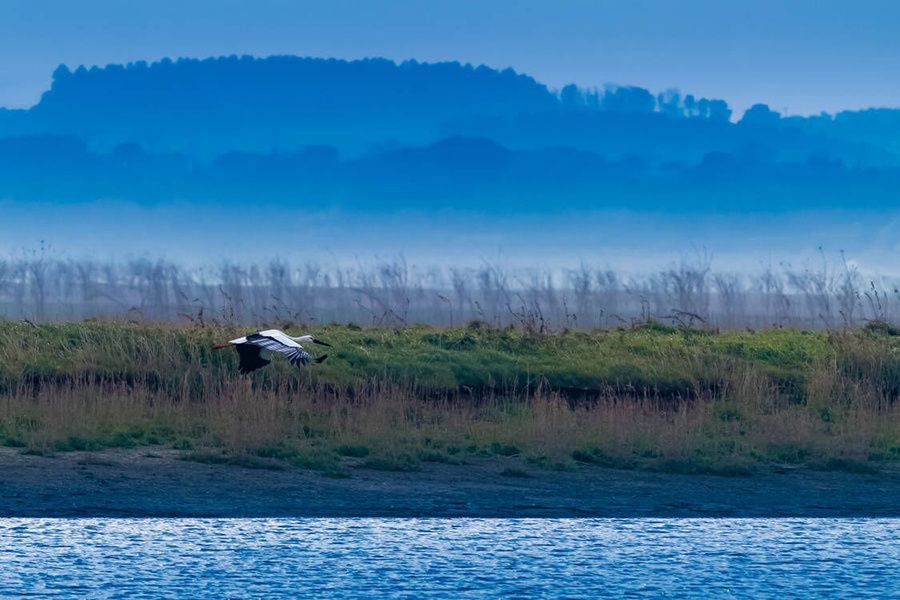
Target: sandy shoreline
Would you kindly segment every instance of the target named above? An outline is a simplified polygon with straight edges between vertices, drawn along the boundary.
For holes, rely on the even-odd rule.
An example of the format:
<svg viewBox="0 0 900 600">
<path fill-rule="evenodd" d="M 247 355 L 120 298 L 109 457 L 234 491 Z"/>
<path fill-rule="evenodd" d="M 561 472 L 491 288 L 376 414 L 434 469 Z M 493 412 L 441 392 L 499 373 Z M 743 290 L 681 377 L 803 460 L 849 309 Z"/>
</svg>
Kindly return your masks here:
<svg viewBox="0 0 900 600">
<path fill-rule="evenodd" d="M 415 472 L 389 472 L 352 468 L 352 478 L 332 479 L 313 472 L 294 469 L 276 470 L 205 464 L 179 460 L 175 452 L 145 449 L 61 453 L 53 457 L 27 456 L 5 447 L 0 450 L 0 517 L 28 516 L 39 517 L 352 517 L 356 516 L 459 517 L 900 517 L 900 472 L 873 475 L 800 470 L 743 477 L 668 474 L 615 470 L 586 466 L 569 473 L 527 469 L 527 478 L 521 476 L 521 463 L 513 459 L 493 458 L 462 466 L 430 464 Z"/>
</svg>

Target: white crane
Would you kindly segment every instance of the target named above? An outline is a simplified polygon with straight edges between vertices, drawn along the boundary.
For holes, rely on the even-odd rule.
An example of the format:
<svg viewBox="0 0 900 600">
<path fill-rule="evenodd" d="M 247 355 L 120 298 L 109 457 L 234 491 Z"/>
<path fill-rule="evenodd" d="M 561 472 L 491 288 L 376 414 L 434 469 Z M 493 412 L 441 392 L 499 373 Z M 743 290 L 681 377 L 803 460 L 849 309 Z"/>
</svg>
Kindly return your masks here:
<svg viewBox="0 0 900 600">
<path fill-rule="evenodd" d="M 290 336 L 279 330 L 265 330 L 232 340 L 224 344 L 216 344 L 213 349 L 221 349 L 234 346 L 239 356 L 239 370 L 243 375 L 266 366 L 271 362 L 270 358 L 275 351 L 287 357 L 292 364 L 299 367 L 310 362 L 321 363 L 327 358 L 327 354 L 313 359 L 301 343 L 311 343 L 331 347 L 331 345 L 310 335 L 295 337 Z"/>
</svg>

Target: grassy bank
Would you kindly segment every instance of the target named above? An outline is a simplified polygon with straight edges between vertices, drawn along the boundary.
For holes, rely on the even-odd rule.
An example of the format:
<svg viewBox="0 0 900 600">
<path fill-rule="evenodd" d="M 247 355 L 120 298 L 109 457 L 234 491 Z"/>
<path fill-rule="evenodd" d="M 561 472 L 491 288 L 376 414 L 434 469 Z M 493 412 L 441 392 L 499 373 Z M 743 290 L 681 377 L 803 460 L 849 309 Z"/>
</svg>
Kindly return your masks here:
<svg viewBox="0 0 900 600">
<path fill-rule="evenodd" d="M 349 326 L 315 326 L 313 333 L 335 345 L 328 362 L 298 371 L 281 360 L 248 378 L 237 373 L 235 353 L 211 351 L 211 345 L 246 332 L 224 328 L 96 322 L 36 326 L 23 322 L 0 322 L 0 443 L 39 453 L 118 446 L 165 445 L 183 450 L 186 458 L 278 468 L 287 464 L 347 475 L 349 465 L 388 469 L 417 469 L 424 461 L 465 462 L 469 456 L 497 454 L 516 455 L 536 467 L 571 468 L 580 463 L 676 471 L 742 474 L 764 467 L 793 465 L 871 471 L 900 461 L 900 335 L 884 325 L 849 331 L 772 330 L 717 333 L 649 325 L 631 329 L 537 335 L 513 329 L 496 330 L 477 324 L 449 330 L 424 327 L 365 329 Z"/>
</svg>

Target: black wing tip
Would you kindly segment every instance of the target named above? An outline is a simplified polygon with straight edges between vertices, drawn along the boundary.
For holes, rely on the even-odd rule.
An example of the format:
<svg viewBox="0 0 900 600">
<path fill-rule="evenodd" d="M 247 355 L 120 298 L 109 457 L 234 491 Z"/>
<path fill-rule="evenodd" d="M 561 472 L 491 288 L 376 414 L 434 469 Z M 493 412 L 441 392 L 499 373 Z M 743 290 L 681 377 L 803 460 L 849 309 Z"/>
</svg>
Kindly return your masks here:
<svg viewBox="0 0 900 600">
<path fill-rule="evenodd" d="M 328 357 L 330 355 L 326 354 L 321 356 L 314 359 L 316 364 L 320 364 L 325 361 Z"/>
</svg>

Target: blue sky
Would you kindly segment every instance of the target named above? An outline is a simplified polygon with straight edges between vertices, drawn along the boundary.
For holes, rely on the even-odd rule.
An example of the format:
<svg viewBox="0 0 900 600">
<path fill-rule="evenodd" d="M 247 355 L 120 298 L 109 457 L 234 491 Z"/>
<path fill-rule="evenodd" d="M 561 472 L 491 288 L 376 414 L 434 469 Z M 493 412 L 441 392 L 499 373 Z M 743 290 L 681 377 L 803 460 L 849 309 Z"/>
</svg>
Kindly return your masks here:
<svg viewBox="0 0 900 600">
<path fill-rule="evenodd" d="M 900 2 L 889 0 L 629 0 L 485 1 L 395 0 L 390 2 L 255 0 L 247 3 L 230 0 L 0 0 L 0 106 L 20 107 L 33 105 L 48 86 L 55 65 L 103 64 L 181 56 L 294 54 L 346 58 L 381 56 L 393 59 L 454 60 L 520 69 L 557 88 L 571 81 L 586 86 L 614 83 L 638 85 L 657 90 L 675 88 L 701 95 L 725 98 L 739 112 L 759 100 L 792 115 L 874 106 L 900 106 Z"/>
</svg>

